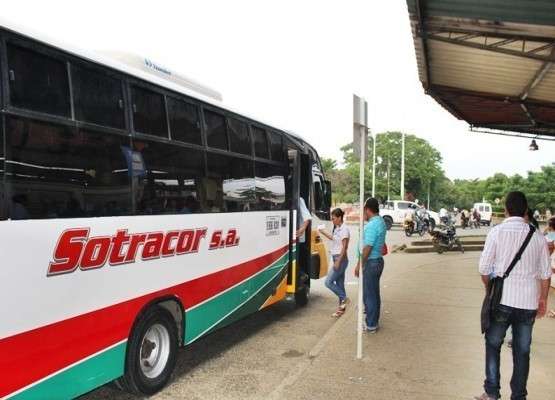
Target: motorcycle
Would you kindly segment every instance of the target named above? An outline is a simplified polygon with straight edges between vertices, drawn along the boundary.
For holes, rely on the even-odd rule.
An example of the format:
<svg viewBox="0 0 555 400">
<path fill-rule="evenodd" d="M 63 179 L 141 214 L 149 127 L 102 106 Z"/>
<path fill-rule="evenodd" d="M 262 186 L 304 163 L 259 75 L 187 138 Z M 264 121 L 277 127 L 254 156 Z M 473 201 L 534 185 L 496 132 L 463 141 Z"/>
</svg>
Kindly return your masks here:
<svg viewBox="0 0 555 400">
<path fill-rule="evenodd" d="M 406 236 L 409 237 L 413 235 L 411 234 L 418 233 L 421 238 L 424 234 L 430 230 L 430 224 L 429 220 L 425 219 L 426 220 L 418 221 L 420 222 L 408 221 L 408 220 L 404 222 L 404 231 Z"/>
<path fill-rule="evenodd" d="M 404 231 L 406 236 L 409 237 L 415 232 L 415 225 L 414 221 L 405 220 L 404 223 Z"/>
<path fill-rule="evenodd" d="M 448 225 L 445 230 L 435 230 L 430 233 L 432 237 L 432 242 L 437 253 L 441 254 L 445 251 L 452 250 L 456 245 L 461 252 L 464 253 L 464 248 L 461 241 L 456 235 L 456 228 L 452 225 Z"/>
</svg>

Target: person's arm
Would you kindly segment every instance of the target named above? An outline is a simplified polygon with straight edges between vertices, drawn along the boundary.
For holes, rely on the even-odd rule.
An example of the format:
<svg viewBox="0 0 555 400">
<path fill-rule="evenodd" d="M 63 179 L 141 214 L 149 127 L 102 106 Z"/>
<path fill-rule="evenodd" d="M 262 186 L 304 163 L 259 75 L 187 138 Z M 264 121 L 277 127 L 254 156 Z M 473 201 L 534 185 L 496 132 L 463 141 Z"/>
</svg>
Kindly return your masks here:
<svg viewBox="0 0 555 400">
<path fill-rule="evenodd" d="M 480 273 L 482 282 L 487 290 L 487 286 L 490 278 L 488 277 L 494 272 L 494 268 L 496 256 L 495 248 L 496 234 L 497 230 L 493 230 L 488 234 L 480 260 L 479 265 L 479 273 Z"/>
<path fill-rule="evenodd" d="M 545 279 L 540 281 L 541 283 L 541 289 L 540 296 L 537 313 L 537 318 L 542 318 L 545 316 L 547 309 L 547 304 L 550 287 L 551 279 L 549 278 L 550 279 Z"/>
<path fill-rule="evenodd" d="M 355 269 L 355 276 L 357 277 L 359 276 L 360 266 L 365 264 L 372 250 L 372 246 L 368 245 L 369 246 L 364 246 L 361 257 L 359 260 Z"/>
<path fill-rule="evenodd" d="M 296 233 L 296 237 L 298 238 L 304 234 L 305 233 L 310 222 L 310 220 L 305 220 L 298 229 Z"/>
<path fill-rule="evenodd" d="M 342 248 L 340 253 L 336 261 L 333 266 L 335 270 L 338 270 L 342 262 L 347 256 L 347 252 L 349 240 L 349 238 L 343 238 L 342 241 Z"/>
<path fill-rule="evenodd" d="M 328 239 L 331 240 L 333 240 L 333 238 L 332 234 L 331 234 L 324 229 L 319 229 L 318 231 L 324 236 Z"/>
<path fill-rule="evenodd" d="M 540 280 L 540 295 L 537 313 L 537 317 L 541 318 L 545 316 L 547 309 L 547 303 L 551 280 L 551 260 L 549 255 L 549 251 L 547 245 L 543 245 L 541 250 L 539 266 L 540 268 L 539 278 Z M 544 241 L 544 238 L 540 236 L 542 241 Z"/>
</svg>

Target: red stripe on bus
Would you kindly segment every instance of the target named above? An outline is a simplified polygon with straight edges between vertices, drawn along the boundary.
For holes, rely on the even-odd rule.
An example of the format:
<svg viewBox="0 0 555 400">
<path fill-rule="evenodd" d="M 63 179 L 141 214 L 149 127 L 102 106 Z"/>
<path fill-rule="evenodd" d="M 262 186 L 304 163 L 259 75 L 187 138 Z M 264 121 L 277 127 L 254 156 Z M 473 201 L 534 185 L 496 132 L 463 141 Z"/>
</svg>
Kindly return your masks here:
<svg viewBox="0 0 555 400">
<path fill-rule="evenodd" d="M 129 336 L 132 325 L 138 313 L 149 302 L 162 296 L 178 296 L 186 309 L 204 301 L 244 280 L 278 260 L 287 251 L 288 245 L 253 260 L 162 290 L 104 308 L 5 338 L 0 340 L 0 398 L 16 391 L 125 339 Z"/>
</svg>

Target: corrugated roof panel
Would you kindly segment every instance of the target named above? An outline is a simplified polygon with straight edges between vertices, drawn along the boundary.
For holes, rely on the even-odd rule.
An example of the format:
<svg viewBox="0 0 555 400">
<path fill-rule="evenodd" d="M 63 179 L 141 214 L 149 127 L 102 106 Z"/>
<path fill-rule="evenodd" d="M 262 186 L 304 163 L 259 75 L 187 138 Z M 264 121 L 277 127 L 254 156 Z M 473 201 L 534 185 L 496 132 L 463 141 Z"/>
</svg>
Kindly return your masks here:
<svg viewBox="0 0 555 400">
<path fill-rule="evenodd" d="M 534 74 L 542 64 L 538 61 L 522 58 L 440 42 L 430 40 L 428 43 L 429 47 L 429 57 L 431 68 L 431 83 L 480 92 L 488 92 L 502 94 L 508 96 L 516 96 L 520 95 Z"/>
<path fill-rule="evenodd" d="M 533 99 L 548 101 L 555 103 L 555 64 L 550 70 L 544 77 L 542 81 L 530 92 L 529 97 Z"/>
<path fill-rule="evenodd" d="M 532 24 L 549 25 L 555 25 L 555 1 L 551 0 L 445 0 L 420 0 L 421 5 L 425 6 L 426 16 L 442 16 L 475 19 Z M 410 13 L 416 14 L 416 0 L 406 0 Z"/>
</svg>

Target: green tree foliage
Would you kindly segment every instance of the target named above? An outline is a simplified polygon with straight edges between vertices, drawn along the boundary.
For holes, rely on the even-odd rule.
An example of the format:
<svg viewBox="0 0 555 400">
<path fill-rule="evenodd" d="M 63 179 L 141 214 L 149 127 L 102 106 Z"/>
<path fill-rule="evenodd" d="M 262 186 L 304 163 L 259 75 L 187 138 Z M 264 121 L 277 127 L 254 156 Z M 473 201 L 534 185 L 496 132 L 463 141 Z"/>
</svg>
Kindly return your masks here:
<svg viewBox="0 0 555 400">
<path fill-rule="evenodd" d="M 432 203 L 438 200 L 434 190 L 444 183 L 445 177 L 441 167 L 441 154 L 426 141 L 413 135 L 405 135 L 405 189 L 409 198 L 419 198 L 423 204 L 426 200 L 429 192 Z M 401 166 L 401 150 L 402 132 L 386 132 L 377 135 L 376 148 L 376 196 L 382 200 L 400 198 Z M 354 159 L 352 145 L 348 144 L 342 148 L 344 169 L 335 169 L 329 174 L 336 202 L 358 202 L 360 163 Z M 372 179 L 371 161 L 373 156 L 373 138 L 370 136 L 368 146 L 368 160 L 365 171 L 365 196 L 371 195 Z"/>
<path fill-rule="evenodd" d="M 412 135 L 405 135 L 405 190 L 408 199 L 417 199 L 425 205 L 430 194 L 430 207 L 437 210 L 441 207 L 451 208 L 456 207 L 470 209 L 474 203 L 484 200 L 495 205 L 495 200 L 499 199 L 502 203 L 506 194 L 511 191 L 520 190 L 526 194 L 531 207 L 543 211 L 547 208 L 555 208 L 555 166 L 543 166 L 539 172 L 528 172 L 526 177 L 518 175 L 508 176 L 502 173 L 497 173 L 486 179 L 463 180 L 459 179 L 452 181 L 446 177 L 441 167 L 442 159 L 441 154 L 427 141 Z M 376 196 L 381 200 L 400 198 L 401 162 L 401 142 L 402 134 L 398 132 L 386 132 L 377 135 L 376 150 Z M 339 168 L 333 159 L 323 159 L 324 168 L 328 177 L 332 182 L 333 198 L 335 203 L 343 202 L 354 203 L 359 200 L 359 171 L 360 165 L 353 156 L 352 144 L 341 147 L 343 154 L 343 167 Z M 373 147 L 372 138 L 369 138 L 368 149 L 368 160 L 365 171 L 365 198 L 371 194 L 372 180 L 371 160 Z"/>
</svg>

